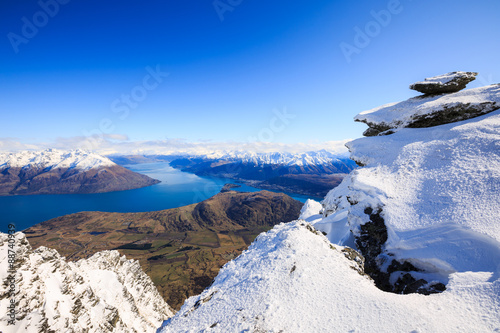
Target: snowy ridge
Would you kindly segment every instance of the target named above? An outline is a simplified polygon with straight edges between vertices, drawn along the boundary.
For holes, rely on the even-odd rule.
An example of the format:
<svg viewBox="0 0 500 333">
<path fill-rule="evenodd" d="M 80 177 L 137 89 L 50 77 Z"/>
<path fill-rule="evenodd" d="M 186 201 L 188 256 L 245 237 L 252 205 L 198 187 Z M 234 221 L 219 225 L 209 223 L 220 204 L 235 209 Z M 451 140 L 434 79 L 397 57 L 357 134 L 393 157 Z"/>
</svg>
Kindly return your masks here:
<svg viewBox="0 0 500 333">
<path fill-rule="evenodd" d="M 360 266 L 359 258 L 354 251 L 330 244 L 322 234 L 314 231 L 309 224 L 302 220 L 277 226 L 269 232 L 260 235 L 243 254 L 223 267 L 212 285 L 199 296 L 191 297 L 174 317 L 165 322 L 159 332 L 382 332 L 489 332 L 500 328 L 498 307 L 500 286 L 500 281 L 489 282 L 492 273 L 457 273 L 453 275 L 448 290 L 442 294 L 431 296 L 415 294 L 403 296 L 384 292 L 375 287 L 374 283 L 359 270 Z"/>
<path fill-rule="evenodd" d="M 17 260 L 15 280 L 16 294 L 16 326 L 8 325 L 7 306 L 11 303 L 7 281 L 8 243 L 6 234 L 0 233 L 0 261 L 1 265 L 0 278 L 0 327 L 4 333 L 17 332 L 38 332 L 42 331 L 67 332 L 154 332 L 163 320 L 173 315 L 172 311 L 162 298 L 148 276 L 142 271 L 138 262 L 121 257 L 117 251 L 101 251 L 88 259 L 83 259 L 76 262 L 68 262 L 54 250 L 43 247 L 32 250 L 23 233 L 17 233 L 14 245 Z"/>
<path fill-rule="evenodd" d="M 332 228 L 342 229 L 346 234 L 342 235 L 332 233 L 332 241 L 348 240 L 350 233 L 358 234 L 360 226 L 369 221 L 364 211 L 366 207 L 379 208 L 388 230 L 388 239 L 384 248 L 401 260 L 408 259 L 418 266 L 439 275 L 438 279 L 446 283 L 450 272 L 481 271 L 499 273 L 500 251 L 500 177 L 500 110 L 466 121 L 430 128 L 416 129 L 403 129 L 393 135 L 358 139 L 348 144 L 352 153 L 351 157 L 366 166 L 351 173 L 340 186 L 332 190 L 323 201 L 325 212 L 328 217 L 318 222 L 317 227 L 327 232 Z"/>
<path fill-rule="evenodd" d="M 86 171 L 96 168 L 116 166 L 116 164 L 106 157 L 79 149 L 75 150 L 66 151 L 54 149 L 48 149 L 41 151 L 24 151 L 16 153 L 6 153 L 0 154 L 0 169 L 12 167 L 14 168 L 33 167 L 45 168 L 49 169 L 60 168 L 76 169 Z"/>
<path fill-rule="evenodd" d="M 194 156 L 198 158 L 213 160 L 238 161 L 251 164 L 260 165 L 278 165 L 295 166 L 318 165 L 324 165 L 329 164 L 348 158 L 348 154 L 346 153 L 340 154 L 324 150 L 312 151 L 301 153 L 278 152 L 270 153 L 260 153 L 240 151 L 234 151 L 228 152 L 226 151 Z"/>
</svg>

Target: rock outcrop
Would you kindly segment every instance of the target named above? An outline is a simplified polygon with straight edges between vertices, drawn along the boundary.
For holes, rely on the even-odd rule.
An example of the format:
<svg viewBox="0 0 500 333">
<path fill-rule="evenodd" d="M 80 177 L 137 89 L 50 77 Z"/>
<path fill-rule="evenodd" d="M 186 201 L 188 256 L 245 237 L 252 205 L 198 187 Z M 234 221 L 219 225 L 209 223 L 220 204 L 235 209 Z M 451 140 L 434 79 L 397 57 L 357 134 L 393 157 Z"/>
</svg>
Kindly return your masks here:
<svg viewBox="0 0 500 333">
<path fill-rule="evenodd" d="M 410 89 L 426 94 L 437 94 L 457 92 L 465 88 L 468 83 L 474 80 L 478 73 L 476 72 L 467 72 L 457 71 L 429 78 L 427 78 L 423 81 L 417 82 L 410 85 Z"/>
<path fill-rule="evenodd" d="M 491 112 L 500 108 L 500 84 L 494 84 L 489 86 L 452 93 L 436 95 L 428 95 L 418 96 L 401 102 L 388 104 L 361 113 L 355 117 L 355 121 L 367 124 L 370 127 L 362 134 L 368 136 L 385 135 L 394 133 L 402 128 L 419 128 L 436 126 L 469 119 Z"/>
<path fill-rule="evenodd" d="M 88 259 L 83 259 L 76 262 L 68 262 L 55 250 L 44 247 L 33 250 L 23 234 L 18 232 L 15 236 L 15 242 L 8 242 L 8 235 L 0 233 L 0 263 L 5 264 L 15 251 L 15 271 L 12 275 L 4 268 L 0 274 L 0 326 L 4 332 L 155 332 L 157 326 L 164 320 L 173 316 L 173 312 L 161 297 L 150 279 L 142 270 L 138 262 L 134 260 L 128 260 L 116 251 L 106 251 L 98 253 Z M 7 306 L 15 299 L 15 325 L 8 325 Z"/>
<path fill-rule="evenodd" d="M 328 233 L 330 240 L 356 247 L 365 258 L 365 270 L 382 290 L 401 294 L 414 293 L 430 294 L 445 291 L 451 273 L 458 271 L 487 271 L 496 272 L 497 268 L 491 263 L 500 259 L 500 228 L 497 223 L 500 204 L 497 193 L 500 188 L 499 176 L 500 160 L 498 145 L 500 117 L 500 84 L 488 86 L 445 95 L 416 97 L 406 101 L 380 107 L 356 116 L 356 120 L 368 123 L 372 132 L 391 135 L 374 138 L 357 139 L 347 144 L 353 160 L 364 167 L 354 171 L 336 188 L 329 193 L 323 202 L 324 219 L 315 222 L 313 226 Z"/>
</svg>

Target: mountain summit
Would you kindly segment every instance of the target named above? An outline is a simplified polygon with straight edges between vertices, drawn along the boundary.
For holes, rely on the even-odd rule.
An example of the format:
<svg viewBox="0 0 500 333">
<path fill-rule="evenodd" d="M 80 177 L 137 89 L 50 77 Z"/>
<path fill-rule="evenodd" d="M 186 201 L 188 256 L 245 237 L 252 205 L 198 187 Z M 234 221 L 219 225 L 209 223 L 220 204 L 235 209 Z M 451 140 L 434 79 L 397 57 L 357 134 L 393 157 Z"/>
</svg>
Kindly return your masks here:
<svg viewBox="0 0 500 333">
<path fill-rule="evenodd" d="M 500 110 L 493 110 L 500 96 L 497 85 L 419 99 L 427 104 L 422 108 L 414 108 L 412 103 L 399 105 L 400 111 L 382 107 L 358 116 L 381 135 L 358 139 L 347 144 L 353 158 L 361 167 L 353 171 L 327 195 L 321 206 L 308 200 L 300 216 L 306 220 L 282 224 L 263 234 L 239 257 L 224 266 L 212 285 L 200 295 L 189 299 L 177 314 L 163 323 L 160 332 L 200 331 L 213 332 L 240 331 L 263 332 L 492 332 L 500 330 L 500 226 L 500 148 Z M 404 120 L 426 115 L 437 122 L 420 123 L 417 129 Z M 464 112 L 449 112 L 452 105 L 464 106 Z M 477 114 L 468 113 L 478 105 L 488 106 Z M 445 121 L 440 124 L 436 120 L 444 115 Z M 376 128 L 381 123 L 389 128 Z"/>
</svg>

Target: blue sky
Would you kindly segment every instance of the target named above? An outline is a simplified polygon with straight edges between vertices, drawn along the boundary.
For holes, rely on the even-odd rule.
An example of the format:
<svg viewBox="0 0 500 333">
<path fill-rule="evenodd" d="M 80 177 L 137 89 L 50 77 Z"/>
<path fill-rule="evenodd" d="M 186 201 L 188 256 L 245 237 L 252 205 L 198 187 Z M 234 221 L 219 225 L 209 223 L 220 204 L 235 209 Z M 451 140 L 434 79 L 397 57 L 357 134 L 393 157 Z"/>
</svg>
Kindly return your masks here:
<svg viewBox="0 0 500 333">
<path fill-rule="evenodd" d="M 408 85 L 423 78 L 456 70 L 478 71 L 481 77 L 468 87 L 500 82 L 499 52 L 500 5 L 498 1 L 417 0 L 385 1 L 291 1 L 231 0 L 203 1 L 181 0 L 121 1 L 69 0 L 3 0 L 0 5 L 0 137 L 5 151 L 18 142 L 35 145 L 50 142 L 62 142 L 70 148 L 77 148 L 79 138 L 93 134 L 104 135 L 109 142 L 167 140 L 171 142 L 181 139 L 190 142 L 239 142 L 266 141 L 289 144 L 325 142 L 359 137 L 366 126 L 352 122 L 353 117 L 361 111 L 414 96 Z"/>
</svg>

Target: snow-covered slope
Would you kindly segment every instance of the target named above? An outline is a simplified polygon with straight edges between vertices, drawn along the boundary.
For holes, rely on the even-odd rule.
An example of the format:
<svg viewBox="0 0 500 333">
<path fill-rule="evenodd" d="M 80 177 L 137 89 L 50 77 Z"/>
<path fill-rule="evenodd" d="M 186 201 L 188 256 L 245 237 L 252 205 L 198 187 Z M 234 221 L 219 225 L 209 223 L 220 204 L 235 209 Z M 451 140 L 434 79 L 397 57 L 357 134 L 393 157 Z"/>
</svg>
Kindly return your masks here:
<svg viewBox="0 0 500 333">
<path fill-rule="evenodd" d="M 20 168 L 37 167 L 47 169 L 59 168 L 70 169 L 78 169 L 83 171 L 87 171 L 94 168 L 115 166 L 117 165 L 106 157 L 79 149 L 77 150 L 66 151 L 54 149 L 48 149 L 41 151 L 24 151 L 16 153 L 6 153 L 0 154 L 0 169 L 9 167 L 16 168 Z"/>
<path fill-rule="evenodd" d="M 330 248 L 323 235 L 310 232 L 306 221 L 283 224 L 260 236 L 245 253 L 222 269 L 214 284 L 198 297 L 190 298 L 178 314 L 164 323 L 163 332 L 224 332 L 228 331 L 287 332 L 500 332 L 500 110 L 465 120 L 455 116 L 451 123 L 425 128 L 399 128 L 393 134 L 359 139 L 348 144 L 352 158 L 364 166 L 353 171 L 323 200 L 322 215 L 316 202 L 307 201 L 300 216 L 325 234 L 339 251 Z M 426 98 L 435 98 L 435 113 L 448 111 L 441 103 L 447 104 L 453 95 L 462 94 L 462 105 L 473 104 L 486 95 L 496 100 L 499 94 L 498 84 L 474 90 Z M 396 112 L 389 112 L 383 107 L 369 114 L 372 119 L 383 119 L 390 124 L 396 124 L 402 116 L 412 117 L 422 110 L 412 104 Z M 373 280 L 359 274 L 351 258 L 363 263 L 364 270 Z M 349 246 L 362 253 L 364 262 L 351 250 L 339 246 Z"/>
<path fill-rule="evenodd" d="M 160 332 L 367 332 L 490 332 L 500 328 L 499 301 L 500 281 L 490 282 L 492 273 L 454 273 L 446 293 L 428 296 L 413 294 L 404 296 L 380 291 L 366 275 L 361 275 L 359 259 L 354 251 L 331 245 L 324 236 L 312 229 L 308 223 L 301 221 L 278 225 L 272 230 L 259 236 L 246 252 L 223 267 L 212 286 L 205 290 L 201 295 L 188 299 L 180 311 L 172 318 L 165 322 Z"/>
<path fill-rule="evenodd" d="M 14 243 L 8 243 L 8 235 L 0 233 L 0 282 L 0 331 L 5 332 L 154 332 L 163 320 L 173 315 L 172 311 L 162 298 L 148 276 L 142 271 L 138 262 L 121 257 L 117 251 L 106 251 L 98 253 L 88 259 L 69 263 L 54 250 L 43 247 L 32 250 L 23 233 L 17 233 Z M 15 296 L 11 298 L 8 267 L 9 249 L 16 252 L 15 277 Z M 16 325 L 8 325 L 7 309 L 12 298 L 16 303 Z M 12 244 L 13 249 L 7 246 Z"/>
<path fill-rule="evenodd" d="M 340 186 L 331 191 L 323 201 L 327 218 L 319 221 L 315 226 L 328 233 L 333 242 L 349 242 L 351 234 L 358 237 L 361 233 L 361 227 L 372 219 L 364 212 L 368 208 L 379 211 L 387 230 L 387 240 L 384 245 L 384 253 L 391 253 L 395 259 L 408 261 L 429 273 L 439 274 L 437 279 L 444 283 L 448 282 L 448 275 L 453 272 L 480 271 L 499 273 L 500 254 L 500 144 L 500 110 L 466 121 L 422 129 L 403 129 L 393 135 L 359 139 L 348 144 L 353 158 L 366 166 L 351 173 Z M 344 235 L 331 231 L 343 229 Z"/>
</svg>

